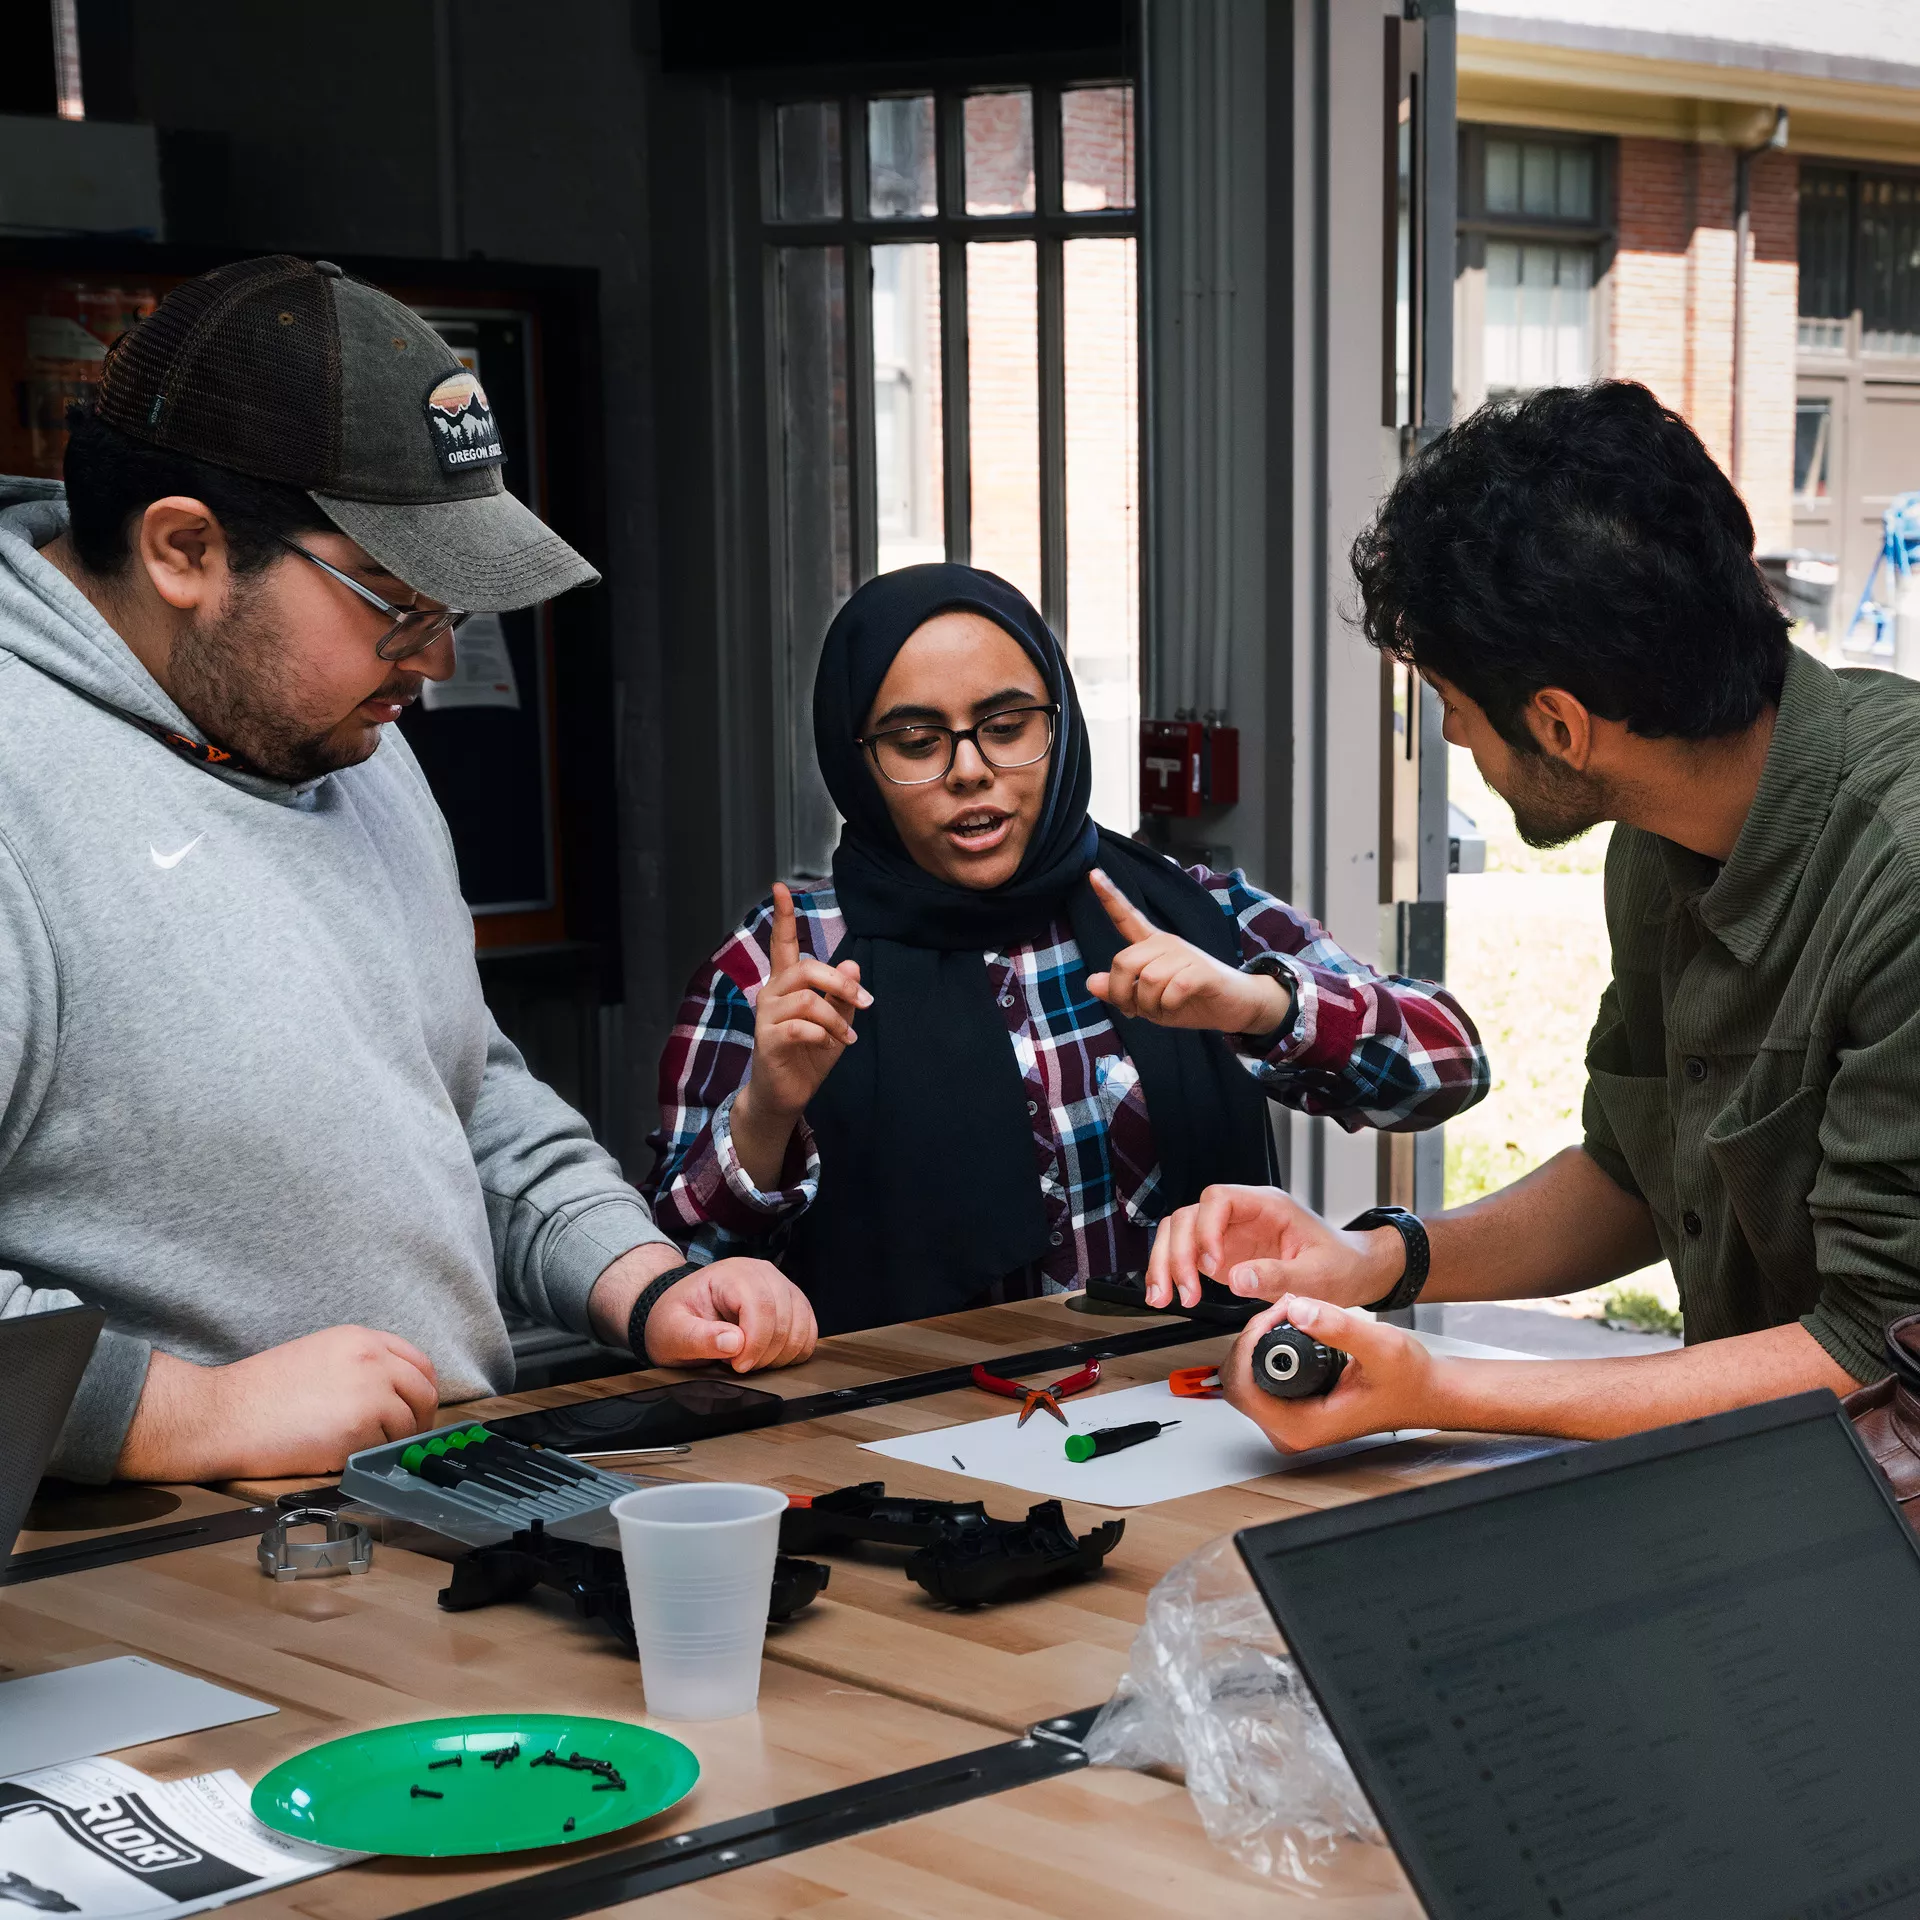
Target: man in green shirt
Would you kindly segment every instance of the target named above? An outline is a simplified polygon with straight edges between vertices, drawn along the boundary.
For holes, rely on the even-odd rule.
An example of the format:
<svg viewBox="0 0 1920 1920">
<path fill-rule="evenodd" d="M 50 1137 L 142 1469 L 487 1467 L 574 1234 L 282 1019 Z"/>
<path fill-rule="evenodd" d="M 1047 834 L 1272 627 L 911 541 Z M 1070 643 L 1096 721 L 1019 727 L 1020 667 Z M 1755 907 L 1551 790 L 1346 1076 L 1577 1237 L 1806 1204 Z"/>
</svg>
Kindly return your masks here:
<svg viewBox="0 0 1920 1920">
<path fill-rule="evenodd" d="M 1447 740 L 1468 747 L 1530 844 L 1550 847 L 1613 820 L 1604 887 L 1613 966 L 1588 1048 L 1583 1140 L 1500 1193 L 1420 1222 L 1367 1215 L 1343 1230 L 1273 1189 L 1216 1187 L 1160 1229 L 1148 1296 L 1196 1298 L 1200 1272 L 1277 1303 L 1235 1347 L 1228 1396 L 1290 1450 L 1410 1425 L 1604 1438 L 1814 1387 L 1843 1392 L 1884 1374 L 1883 1327 L 1920 1307 L 1920 685 L 1884 672 L 1834 672 L 1795 647 L 1754 563 L 1749 515 L 1690 429 L 1639 386 L 1612 381 L 1485 407 L 1415 458 L 1353 551 L 1370 640 L 1418 670 L 1445 702 Z M 1665 1256 L 1678 1279 L 1687 1347 L 1644 1357 L 1521 1363 L 1436 1357 L 1394 1326 L 1360 1319 L 1345 1308 L 1555 1296 L 1600 1284 Z M 1331 1397 L 1284 1403 L 1252 1389 L 1247 1359 L 1259 1331 L 1283 1317 L 1354 1357 Z"/>
</svg>

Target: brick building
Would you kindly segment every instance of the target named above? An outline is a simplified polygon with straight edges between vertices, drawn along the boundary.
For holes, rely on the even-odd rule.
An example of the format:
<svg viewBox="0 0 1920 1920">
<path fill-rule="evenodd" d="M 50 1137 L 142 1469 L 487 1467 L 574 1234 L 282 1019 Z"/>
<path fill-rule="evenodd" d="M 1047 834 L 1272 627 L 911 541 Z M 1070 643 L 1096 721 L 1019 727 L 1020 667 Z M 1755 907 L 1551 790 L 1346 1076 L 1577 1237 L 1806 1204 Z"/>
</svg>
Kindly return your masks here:
<svg viewBox="0 0 1920 1920">
<path fill-rule="evenodd" d="M 1479 0 L 1459 15 L 1460 215 L 1456 373 L 1459 405 L 1553 381 L 1612 375 L 1640 379 L 1688 418 L 1746 496 L 1763 553 L 1800 549 L 1832 557 L 1838 576 L 1831 627 L 1843 630 L 1880 543 L 1880 514 L 1893 494 L 1920 488 L 1920 9 L 1906 0 L 1700 0 L 1679 11 L 1663 0 Z M 1743 273 L 1736 245 L 1743 173 L 1748 229 Z"/>
</svg>

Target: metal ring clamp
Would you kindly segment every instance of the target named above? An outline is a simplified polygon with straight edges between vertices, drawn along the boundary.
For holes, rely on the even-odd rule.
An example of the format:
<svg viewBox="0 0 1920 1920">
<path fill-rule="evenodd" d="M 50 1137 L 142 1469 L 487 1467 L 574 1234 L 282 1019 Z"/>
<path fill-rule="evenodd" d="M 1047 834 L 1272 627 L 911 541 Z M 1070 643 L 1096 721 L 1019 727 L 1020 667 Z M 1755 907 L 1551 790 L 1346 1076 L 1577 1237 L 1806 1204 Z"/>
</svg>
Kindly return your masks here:
<svg viewBox="0 0 1920 1920">
<path fill-rule="evenodd" d="M 369 1528 L 321 1508 L 297 1508 L 279 1516 L 260 1538 L 257 1557 L 262 1572 L 278 1582 L 345 1573 L 366 1573 L 372 1564 L 372 1538 Z M 287 1536 L 290 1528 L 315 1524 L 324 1527 L 326 1537 L 318 1541 L 290 1541 Z"/>
</svg>

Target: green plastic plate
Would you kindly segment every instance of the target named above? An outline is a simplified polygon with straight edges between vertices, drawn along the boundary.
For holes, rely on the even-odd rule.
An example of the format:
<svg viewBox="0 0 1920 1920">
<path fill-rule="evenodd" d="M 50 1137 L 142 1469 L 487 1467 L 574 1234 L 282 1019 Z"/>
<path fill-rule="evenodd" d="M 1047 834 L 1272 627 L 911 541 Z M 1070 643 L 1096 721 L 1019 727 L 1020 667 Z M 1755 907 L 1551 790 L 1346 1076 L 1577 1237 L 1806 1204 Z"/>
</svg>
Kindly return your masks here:
<svg viewBox="0 0 1920 1920">
<path fill-rule="evenodd" d="M 418 1857 L 489 1854 L 566 1844 L 614 1832 L 652 1817 L 682 1800 L 699 1778 L 699 1762 L 687 1747 L 668 1736 L 628 1723 L 567 1715 L 504 1714 L 435 1719 L 367 1731 L 314 1747 L 274 1768 L 252 1791 L 252 1811 L 264 1824 L 288 1836 L 337 1849 Z M 624 1790 L 602 1791 L 604 1774 L 538 1760 L 547 1753 L 611 1764 Z M 518 1746 L 518 1754 L 498 1763 L 485 1757 Z"/>
</svg>

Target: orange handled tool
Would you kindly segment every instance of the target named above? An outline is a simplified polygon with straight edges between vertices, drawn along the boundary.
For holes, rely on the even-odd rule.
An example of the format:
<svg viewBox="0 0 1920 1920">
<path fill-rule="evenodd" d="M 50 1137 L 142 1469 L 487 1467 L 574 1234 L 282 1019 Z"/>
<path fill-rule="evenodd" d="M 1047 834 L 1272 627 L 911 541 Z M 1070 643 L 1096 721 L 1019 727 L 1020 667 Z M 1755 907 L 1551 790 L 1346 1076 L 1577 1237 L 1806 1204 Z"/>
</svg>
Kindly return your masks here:
<svg viewBox="0 0 1920 1920">
<path fill-rule="evenodd" d="M 1223 1396 L 1217 1366 L 1203 1366 L 1176 1370 L 1168 1376 L 1169 1391 L 1177 1398 L 1217 1398 Z"/>
</svg>

